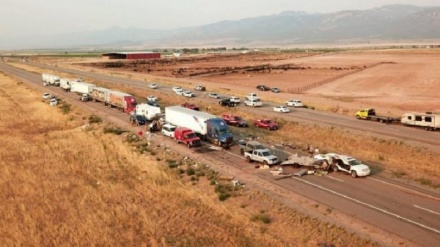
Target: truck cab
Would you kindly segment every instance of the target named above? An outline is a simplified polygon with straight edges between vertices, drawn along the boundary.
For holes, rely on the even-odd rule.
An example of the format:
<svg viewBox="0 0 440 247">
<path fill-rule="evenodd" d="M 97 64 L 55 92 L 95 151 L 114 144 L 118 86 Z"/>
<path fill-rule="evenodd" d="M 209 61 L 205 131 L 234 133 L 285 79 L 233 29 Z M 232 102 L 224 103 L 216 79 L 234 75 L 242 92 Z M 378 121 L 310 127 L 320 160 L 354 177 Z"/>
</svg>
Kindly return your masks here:
<svg viewBox="0 0 440 247">
<path fill-rule="evenodd" d="M 229 129 L 227 124 L 224 119 L 218 118 L 213 118 L 206 121 L 207 125 L 207 138 L 214 142 L 219 146 L 221 146 L 227 148 L 232 145 L 233 139 L 234 139 L 232 134 Z"/>
<path fill-rule="evenodd" d="M 369 108 L 365 109 L 363 109 L 356 112 L 356 117 L 359 119 L 369 119 L 370 116 L 375 116 L 376 114 L 375 109 Z"/>
<path fill-rule="evenodd" d="M 174 131 L 174 138 L 178 143 L 182 143 L 186 144 L 189 148 L 193 147 L 197 147 L 201 146 L 201 141 L 199 137 L 191 130 L 187 128 L 183 127 L 177 127 Z"/>
</svg>

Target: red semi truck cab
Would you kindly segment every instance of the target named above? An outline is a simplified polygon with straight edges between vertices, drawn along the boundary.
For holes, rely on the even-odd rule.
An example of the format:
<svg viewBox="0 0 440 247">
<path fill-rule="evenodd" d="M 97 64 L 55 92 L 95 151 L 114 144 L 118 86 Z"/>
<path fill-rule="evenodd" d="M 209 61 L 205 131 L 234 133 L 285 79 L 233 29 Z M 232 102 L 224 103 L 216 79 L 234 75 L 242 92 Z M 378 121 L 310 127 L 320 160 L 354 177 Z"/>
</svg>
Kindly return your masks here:
<svg viewBox="0 0 440 247">
<path fill-rule="evenodd" d="M 135 112 L 137 103 L 136 99 L 132 96 L 126 96 L 125 95 L 124 100 L 126 104 L 124 111 L 127 113 Z"/>
<path fill-rule="evenodd" d="M 178 143 L 183 143 L 187 145 L 188 145 L 189 148 L 197 146 L 201 146 L 201 141 L 199 137 L 191 130 L 187 128 L 183 127 L 179 127 L 174 130 L 174 135 L 175 141 L 176 139 Z"/>
</svg>

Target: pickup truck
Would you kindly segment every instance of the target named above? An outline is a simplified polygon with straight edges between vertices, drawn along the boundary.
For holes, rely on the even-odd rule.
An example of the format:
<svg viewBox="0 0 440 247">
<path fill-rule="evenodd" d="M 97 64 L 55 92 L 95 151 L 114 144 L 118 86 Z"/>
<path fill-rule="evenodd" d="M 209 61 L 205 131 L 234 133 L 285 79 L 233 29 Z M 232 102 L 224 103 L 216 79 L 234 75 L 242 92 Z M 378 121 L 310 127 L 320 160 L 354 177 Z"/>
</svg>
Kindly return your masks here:
<svg viewBox="0 0 440 247">
<path fill-rule="evenodd" d="M 257 149 L 252 151 L 246 152 L 245 151 L 244 156 L 249 163 L 255 161 L 261 163 L 262 163 L 265 165 L 272 165 L 278 163 L 278 159 L 277 156 L 273 155 L 268 149 Z"/>
<path fill-rule="evenodd" d="M 240 152 L 243 156 L 245 152 L 252 152 L 253 150 L 260 149 L 265 149 L 265 148 L 260 142 L 254 141 L 251 141 L 247 142 L 243 142 L 239 143 L 240 151 Z"/>
<path fill-rule="evenodd" d="M 228 125 L 230 125 L 240 127 L 248 127 L 248 123 L 241 117 L 236 115 L 228 114 L 223 114 L 222 117 Z"/>
<path fill-rule="evenodd" d="M 351 176 L 355 178 L 359 176 L 368 176 L 370 173 L 370 168 L 366 165 L 350 156 L 336 154 L 334 153 L 328 153 L 326 154 L 322 154 L 316 155 L 313 157 L 317 160 L 327 160 L 327 161 L 330 165 L 333 171 L 336 172 L 341 171 L 346 173 L 351 174 Z"/>
<path fill-rule="evenodd" d="M 246 106 L 259 107 L 260 107 L 264 104 L 259 100 L 261 99 L 247 99 L 244 101 L 244 105 Z"/>
<path fill-rule="evenodd" d="M 254 125 L 260 128 L 264 128 L 270 130 L 277 130 L 279 128 L 277 123 L 272 120 L 268 119 L 257 119 L 259 120 L 254 120 Z"/>
<path fill-rule="evenodd" d="M 200 147 L 201 145 L 201 141 L 199 137 L 191 130 L 187 128 L 183 127 L 177 127 L 174 132 L 174 138 L 177 142 L 178 143 L 183 143 L 187 145 L 189 147 L 187 148 L 196 147 Z"/>
<path fill-rule="evenodd" d="M 387 123 L 398 122 L 399 120 L 399 119 L 388 116 L 384 116 L 376 115 L 375 109 L 371 108 L 367 108 L 367 109 L 360 110 L 356 112 L 356 118 L 359 119 L 369 120 L 373 121 L 377 121 L 383 123 Z"/>
</svg>

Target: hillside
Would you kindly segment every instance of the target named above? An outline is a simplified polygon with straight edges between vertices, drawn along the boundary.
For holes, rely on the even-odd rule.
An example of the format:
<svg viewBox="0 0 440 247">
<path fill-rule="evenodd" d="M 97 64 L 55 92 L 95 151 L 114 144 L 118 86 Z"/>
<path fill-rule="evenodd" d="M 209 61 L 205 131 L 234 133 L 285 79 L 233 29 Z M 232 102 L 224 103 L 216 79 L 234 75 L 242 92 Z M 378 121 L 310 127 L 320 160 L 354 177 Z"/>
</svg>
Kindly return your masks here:
<svg viewBox="0 0 440 247">
<path fill-rule="evenodd" d="M 62 48 L 113 49 L 147 49 L 165 47 L 193 47 L 202 45 L 207 46 L 249 46 L 253 47 L 276 46 L 307 44 L 354 44 L 376 42 L 385 42 L 389 43 L 408 42 L 438 41 L 440 37 L 440 7 L 422 7 L 407 5 L 389 5 L 366 10 L 347 10 L 330 13 L 312 13 L 287 11 L 276 15 L 263 16 L 232 21 L 228 20 L 199 26 L 165 30 L 150 30 L 138 28 L 132 28 L 110 27 L 104 30 L 88 31 L 77 33 L 67 33 L 44 37 L 24 37 L 17 39 L 5 39 L 0 49 L 41 48 L 57 49 Z"/>
</svg>

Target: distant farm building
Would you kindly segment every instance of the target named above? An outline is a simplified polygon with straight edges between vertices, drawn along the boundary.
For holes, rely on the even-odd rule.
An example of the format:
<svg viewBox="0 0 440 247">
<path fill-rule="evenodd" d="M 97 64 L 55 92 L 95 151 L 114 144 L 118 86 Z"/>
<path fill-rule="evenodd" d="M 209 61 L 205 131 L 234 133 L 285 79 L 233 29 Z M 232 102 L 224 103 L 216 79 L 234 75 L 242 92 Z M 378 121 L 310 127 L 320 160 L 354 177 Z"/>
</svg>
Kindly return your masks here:
<svg viewBox="0 0 440 247">
<path fill-rule="evenodd" d="M 114 52 L 110 53 L 102 54 L 102 58 L 107 59 L 160 59 L 161 57 L 161 53 L 157 52 Z"/>
</svg>

